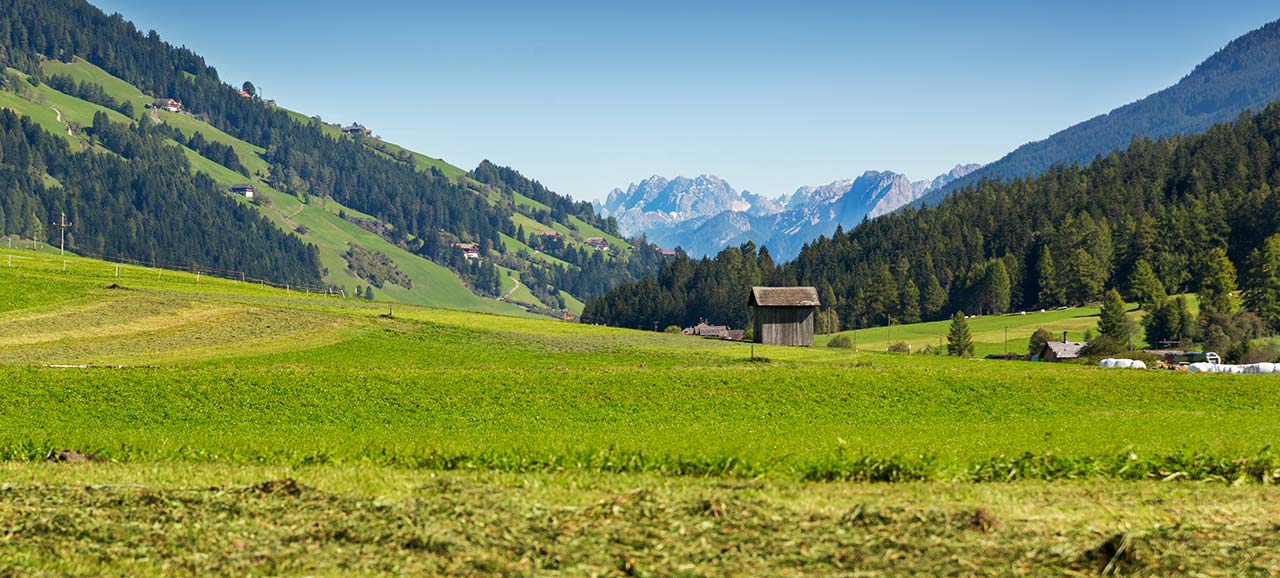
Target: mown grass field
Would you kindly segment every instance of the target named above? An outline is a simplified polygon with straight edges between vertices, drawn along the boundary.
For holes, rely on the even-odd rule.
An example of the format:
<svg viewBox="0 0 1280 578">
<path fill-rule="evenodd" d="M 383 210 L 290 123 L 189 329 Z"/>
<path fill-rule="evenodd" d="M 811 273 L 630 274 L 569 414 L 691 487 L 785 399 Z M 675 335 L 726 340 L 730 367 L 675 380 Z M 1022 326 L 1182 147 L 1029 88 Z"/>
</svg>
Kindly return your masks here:
<svg viewBox="0 0 1280 578">
<path fill-rule="evenodd" d="M 1095 306 L 1046 311 L 1031 311 L 1002 315 L 977 316 L 967 320 L 973 338 L 976 357 L 1007 353 L 1027 355 L 1030 337 L 1039 327 L 1047 330 L 1057 339 L 1061 339 L 1065 332 L 1071 341 L 1084 341 L 1086 331 L 1097 332 L 1098 310 Z M 950 328 L 950 320 L 842 331 L 837 334 L 816 336 L 815 345 L 824 346 L 836 335 L 846 335 L 856 341 L 858 350 L 885 352 L 893 343 L 906 343 L 914 353 L 930 346 L 945 351 L 946 337 Z M 1141 324 L 1137 324 L 1143 315 L 1134 304 L 1129 304 L 1129 316 L 1135 323 L 1137 330 L 1133 345 L 1138 348 L 1145 345 Z M 1191 295 L 1191 305 L 1197 304 Z"/>
<path fill-rule="evenodd" d="M 1096 574 L 1110 566 L 1124 575 L 1166 575 L 1194 569 L 1206 575 L 1264 574 L 1277 569 L 1276 498 L 1269 484 L 1280 475 L 1280 461 L 1268 447 L 1280 438 L 1280 381 L 1271 376 L 1205 375 L 813 349 L 755 348 L 743 344 L 547 321 L 308 295 L 181 273 L 114 264 L 3 248 L 0 253 L 0 558 L 19 574 L 232 574 L 319 575 L 428 573 L 451 575 L 941 575 Z M 45 464 L 44 455 L 61 448 L 93 452 L 111 464 Z"/>
</svg>

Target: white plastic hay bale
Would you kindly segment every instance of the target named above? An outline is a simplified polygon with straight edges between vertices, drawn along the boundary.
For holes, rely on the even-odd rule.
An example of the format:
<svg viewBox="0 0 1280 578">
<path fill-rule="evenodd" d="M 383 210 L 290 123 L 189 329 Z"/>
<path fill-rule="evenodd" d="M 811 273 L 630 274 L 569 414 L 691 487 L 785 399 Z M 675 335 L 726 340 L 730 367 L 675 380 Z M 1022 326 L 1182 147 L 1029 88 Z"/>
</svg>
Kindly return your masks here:
<svg viewBox="0 0 1280 578">
<path fill-rule="evenodd" d="M 1223 368 L 1222 372 L 1232 374 L 1243 374 L 1244 370 L 1242 366 L 1238 365 L 1226 365 L 1224 366 L 1219 366 Z"/>
<path fill-rule="evenodd" d="M 1258 368 L 1256 364 L 1247 364 L 1241 366 L 1242 373 L 1248 375 L 1253 375 L 1258 374 Z"/>
<path fill-rule="evenodd" d="M 1099 367 L 1108 368 L 1113 367 L 1115 360 L 1110 358 L 1105 358 L 1098 362 Z"/>
<path fill-rule="evenodd" d="M 1258 363 L 1258 374 L 1273 374 L 1277 372 L 1277 365 L 1273 363 Z"/>
<path fill-rule="evenodd" d="M 1188 371 L 1192 372 L 1201 373 L 1209 373 L 1213 372 L 1214 365 L 1204 362 L 1200 362 L 1196 363 L 1193 363 L 1188 366 Z"/>
<path fill-rule="evenodd" d="M 1129 359 L 1116 359 L 1114 367 L 1121 369 L 1128 369 L 1132 368 L 1134 361 Z"/>
<path fill-rule="evenodd" d="M 1144 370 L 1148 369 L 1147 365 L 1143 361 L 1139 360 L 1134 360 L 1129 368 L 1134 369 L 1139 369 Z"/>
</svg>

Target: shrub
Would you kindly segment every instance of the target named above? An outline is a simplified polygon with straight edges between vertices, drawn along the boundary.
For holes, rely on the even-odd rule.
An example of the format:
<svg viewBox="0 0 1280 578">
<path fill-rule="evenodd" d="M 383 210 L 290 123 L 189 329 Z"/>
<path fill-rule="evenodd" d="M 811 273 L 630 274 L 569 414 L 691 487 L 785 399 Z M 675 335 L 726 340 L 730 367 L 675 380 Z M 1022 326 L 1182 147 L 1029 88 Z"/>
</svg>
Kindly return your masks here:
<svg viewBox="0 0 1280 578">
<path fill-rule="evenodd" d="M 299 224 L 294 230 L 301 235 L 306 235 L 309 231 L 309 227 Z"/>
<path fill-rule="evenodd" d="M 1030 356 L 1035 356 L 1040 354 L 1046 344 L 1054 339 L 1054 336 L 1047 330 L 1043 328 L 1038 328 L 1030 338 L 1028 351 Z"/>
<path fill-rule="evenodd" d="M 941 356 L 943 353 L 943 349 L 932 345 L 928 345 L 918 351 L 918 354 L 923 355 L 928 355 Z"/>
<path fill-rule="evenodd" d="M 887 352 L 892 353 L 910 353 L 911 350 L 909 345 L 904 342 L 900 341 L 890 345 L 887 349 Z"/>
<path fill-rule="evenodd" d="M 853 346 L 851 338 L 847 335 L 843 334 L 839 334 L 832 337 L 826 346 L 834 348 L 852 349 Z"/>
<path fill-rule="evenodd" d="M 683 331 L 679 326 L 675 325 L 669 325 L 664 329 L 664 333 L 671 334 L 679 334 Z"/>
<path fill-rule="evenodd" d="M 1083 356 L 1090 358 L 1096 358 L 1119 355 L 1127 352 L 1128 348 L 1127 342 L 1119 340 L 1113 337 L 1104 336 L 1100 336 L 1090 341 L 1089 341 L 1082 351 Z"/>
</svg>

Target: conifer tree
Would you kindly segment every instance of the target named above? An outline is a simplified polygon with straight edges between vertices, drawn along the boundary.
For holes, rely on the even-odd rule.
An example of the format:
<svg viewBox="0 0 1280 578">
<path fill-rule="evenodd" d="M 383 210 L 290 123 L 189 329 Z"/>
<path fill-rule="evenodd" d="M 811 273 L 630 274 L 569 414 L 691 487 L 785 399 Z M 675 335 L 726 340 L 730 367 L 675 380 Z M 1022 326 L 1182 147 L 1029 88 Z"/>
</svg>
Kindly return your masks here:
<svg viewBox="0 0 1280 578">
<path fill-rule="evenodd" d="M 924 318 L 932 320 L 940 317 L 946 306 L 947 298 L 946 290 L 942 286 L 935 275 L 930 273 L 927 277 L 922 297 L 921 311 Z"/>
<path fill-rule="evenodd" d="M 974 346 L 971 333 L 964 315 L 963 311 L 958 311 L 953 315 L 947 340 L 947 349 L 948 355 L 966 358 L 972 356 L 974 352 Z"/>
<path fill-rule="evenodd" d="M 1167 296 L 1164 286 L 1147 260 L 1140 259 L 1135 263 L 1134 270 L 1129 281 L 1130 291 L 1143 309 L 1149 310 L 1162 303 Z"/>
<path fill-rule="evenodd" d="M 1112 289 L 1105 294 L 1098 325 L 1099 335 L 1111 339 L 1118 343 L 1128 343 L 1130 332 L 1126 324 L 1126 306 L 1118 290 Z"/>
<path fill-rule="evenodd" d="M 1049 246 L 1045 245 L 1041 249 L 1040 255 L 1037 265 L 1037 276 L 1039 288 L 1038 300 L 1040 305 L 1045 308 L 1061 305 L 1063 301 L 1063 294 L 1058 282 L 1056 269 Z"/>
<path fill-rule="evenodd" d="M 1253 251 L 1249 259 L 1247 277 L 1247 288 L 1244 293 L 1245 306 L 1264 320 L 1274 330 L 1280 330 L 1280 233 L 1267 238 L 1261 248 Z"/>
<path fill-rule="evenodd" d="M 898 317 L 900 322 L 906 324 L 921 322 L 920 301 L 920 292 L 914 281 L 908 278 L 902 287 L 900 295 L 900 304 Z"/>
<path fill-rule="evenodd" d="M 1204 276 L 1201 281 L 1199 291 L 1202 315 L 1211 315 L 1216 313 L 1233 314 L 1236 308 L 1233 295 L 1237 288 L 1236 283 L 1237 277 L 1235 268 L 1222 248 L 1215 248 L 1210 251 L 1202 261 L 1204 269 Z"/>
</svg>

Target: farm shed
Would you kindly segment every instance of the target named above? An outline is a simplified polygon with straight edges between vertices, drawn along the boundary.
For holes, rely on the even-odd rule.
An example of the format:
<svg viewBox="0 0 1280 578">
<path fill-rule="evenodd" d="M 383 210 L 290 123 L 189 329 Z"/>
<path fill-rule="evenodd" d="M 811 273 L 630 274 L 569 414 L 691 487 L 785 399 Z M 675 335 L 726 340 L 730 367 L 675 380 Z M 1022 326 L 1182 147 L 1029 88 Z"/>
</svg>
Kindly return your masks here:
<svg viewBox="0 0 1280 578">
<path fill-rule="evenodd" d="M 1057 362 L 1081 358 L 1082 351 L 1087 344 L 1083 342 L 1050 342 L 1045 344 L 1040 353 L 1040 360 L 1047 362 Z"/>
<path fill-rule="evenodd" d="M 779 345 L 812 347 L 814 336 L 815 310 L 820 304 L 815 287 L 753 287 L 749 302 L 753 315 L 753 338 L 756 343 Z"/>
</svg>

